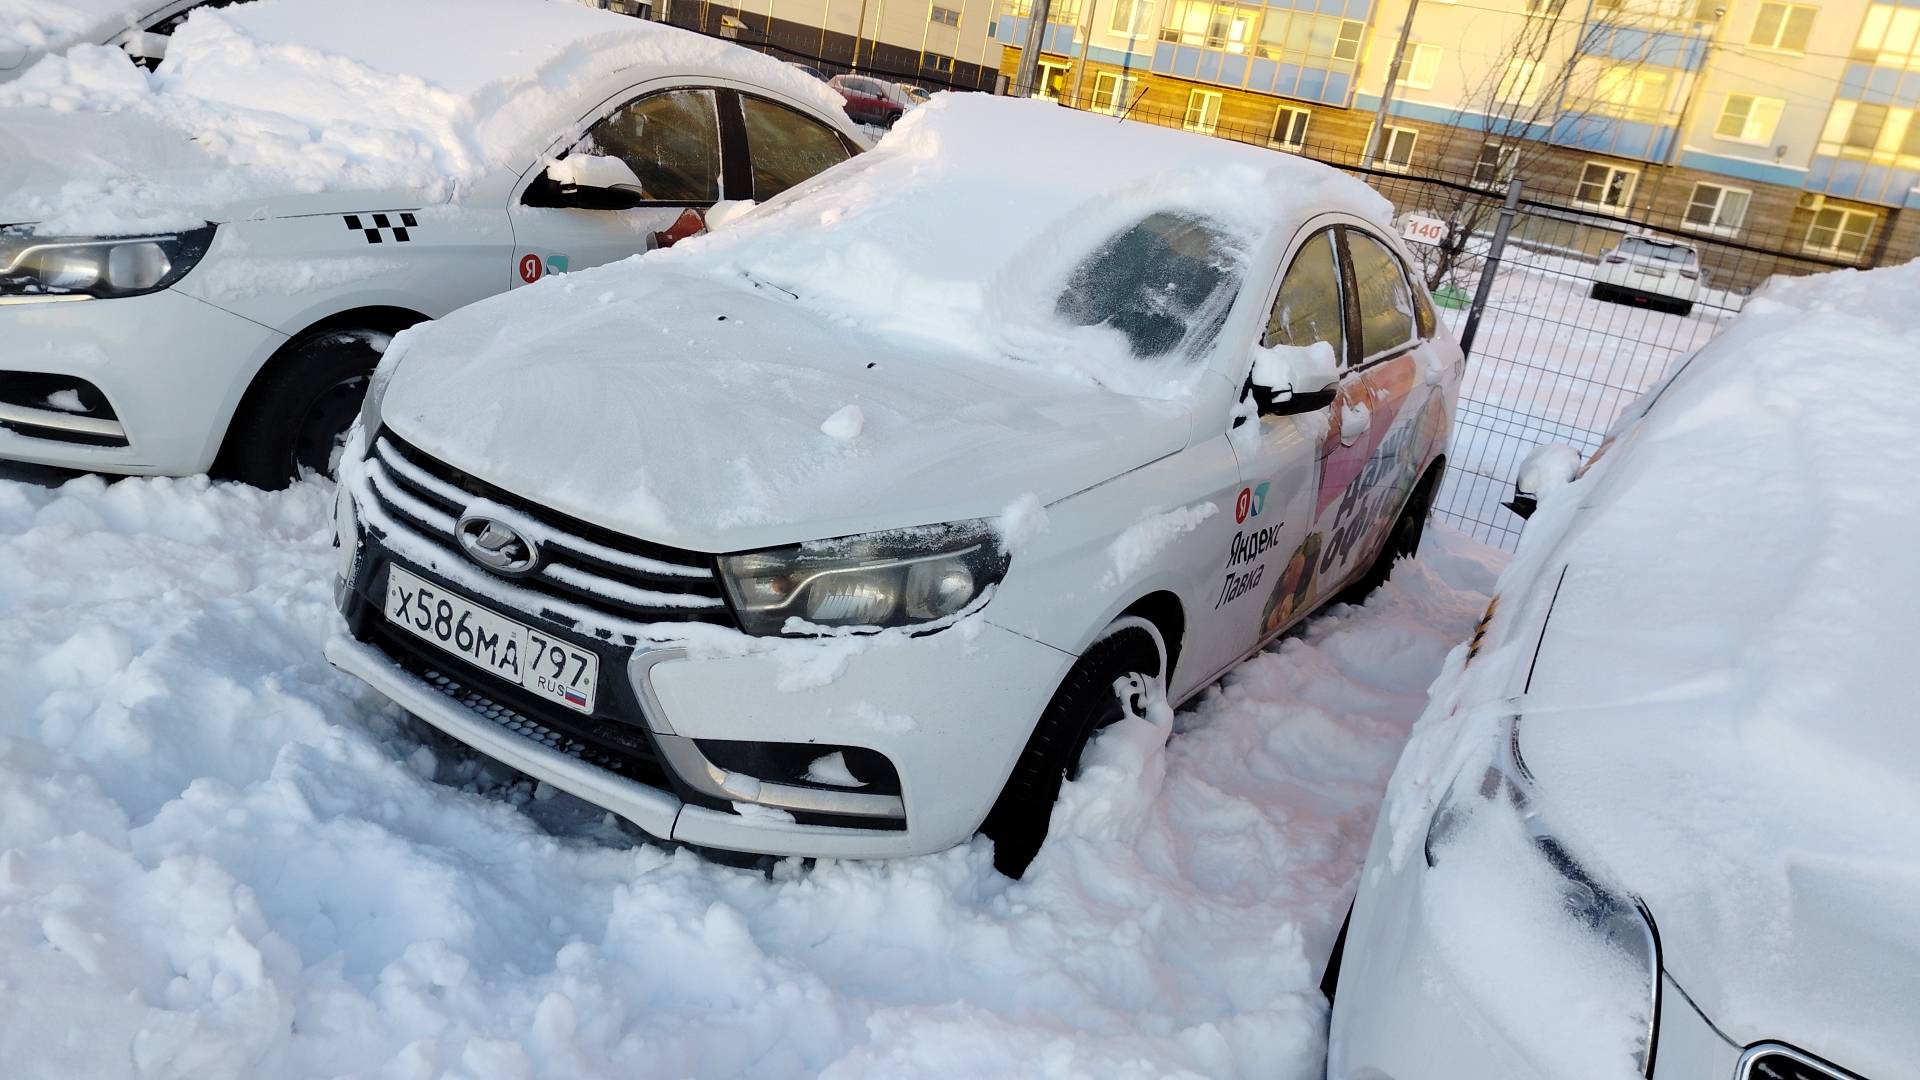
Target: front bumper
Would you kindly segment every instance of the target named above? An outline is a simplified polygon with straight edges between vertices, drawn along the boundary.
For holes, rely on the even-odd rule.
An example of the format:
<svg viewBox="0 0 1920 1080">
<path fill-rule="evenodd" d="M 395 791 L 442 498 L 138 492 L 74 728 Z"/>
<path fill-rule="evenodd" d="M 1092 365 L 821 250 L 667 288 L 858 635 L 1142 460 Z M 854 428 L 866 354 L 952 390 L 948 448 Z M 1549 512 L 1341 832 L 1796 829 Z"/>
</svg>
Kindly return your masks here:
<svg viewBox="0 0 1920 1080">
<path fill-rule="evenodd" d="M 0 304 L 0 381 L 9 373 L 82 379 L 103 395 L 108 410 L 91 418 L 16 402 L 0 402 L 0 458 L 67 468 L 117 473 L 187 475 L 210 468 L 232 414 L 253 375 L 286 337 L 173 289 L 149 294 L 118 299 Z"/>
<path fill-rule="evenodd" d="M 491 757 L 625 818 L 654 836 L 699 846 L 784 856 L 879 858 L 929 853 L 966 841 L 984 819 L 1040 713 L 1074 657 L 975 617 L 968 624 L 920 637 L 770 641 L 711 626 L 688 628 L 688 642 L 634 642 L 577 631 L 545 615 L 536 596 L 521 604 L 505 579 L 465 580 L 481 570 L 462 564 L 426 566 L 390 551 L 378 535 L 342 515 L 358 546 L 339 596 L 345 626 L 327 645 L 328 659 L 453 738 Z M 594 717 L 583 717 L 517 696 L 512 687 L 391 628 L 382 612 L 388 568 L 395 564 L 598 655 L 601 680 Z M 755 762 L 804 759 L 842 749 L 879 756 L 893 775 L 862 790 L 809 782 L 791 770 L 773 776 Z"/>
<path fill-rule="evenodd" d="M 1377 828 L 1351 916 L 1329 1032 L 1327 1077 L 1332 1080 L 1535 1080 L 1620 1074 L 1601 1063 L 1543 1062 L 1535 1059 L 1475 1003 L 1499 998 L 1509 988 L 1479 984 L 1466 977 L 1434 938 L 1424 907 L 1425 860 L 1415 850 L 1395 870 L 1387 857 L 1393 831 L 1384 819 Z M 1652 1077 L 1734 1079 L 1742 1050 L 1722 1038 L 1663 971 Z M 1552 965 L 1552 957 L 1510 957 L 1515 964 Z M 1524 1014 L 1525 1008 L 1506 1008 L 1508 1014 Z"/>
</svg>

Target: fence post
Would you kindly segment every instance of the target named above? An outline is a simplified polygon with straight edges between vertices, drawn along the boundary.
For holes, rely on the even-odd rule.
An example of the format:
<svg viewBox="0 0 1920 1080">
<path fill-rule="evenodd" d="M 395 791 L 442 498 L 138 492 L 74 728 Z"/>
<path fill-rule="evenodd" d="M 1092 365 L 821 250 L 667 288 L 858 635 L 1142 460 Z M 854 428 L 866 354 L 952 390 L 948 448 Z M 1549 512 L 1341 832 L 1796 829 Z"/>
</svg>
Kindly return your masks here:
<svg viewBox="0 0 1920 1080">
<path fill-rule="evenodd" d="M 1517 207 L 1524 184 L 1517 177 L 1509 181 L 1487 254 L 1484 258 L 1481 273 L 1472 302 L 1463 327 L 1460 344 L 1463 355 L 1470 357 L 1474 340 L 1495 279 L 1498 272 L 1511 226 L 1517 215 Z"/>
</svg>

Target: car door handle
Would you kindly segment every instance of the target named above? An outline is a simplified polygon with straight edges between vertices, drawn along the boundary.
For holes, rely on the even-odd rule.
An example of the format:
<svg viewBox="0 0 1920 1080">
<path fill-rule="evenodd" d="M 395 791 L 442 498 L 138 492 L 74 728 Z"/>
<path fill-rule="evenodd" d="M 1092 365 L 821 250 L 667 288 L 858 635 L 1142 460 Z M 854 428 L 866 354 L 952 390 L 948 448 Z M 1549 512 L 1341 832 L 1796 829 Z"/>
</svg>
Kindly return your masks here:
<svg viewBox="0 0 1920 1080">
<path fill-rule="evenodd" d="M 1350 407 L 1342 407 L 1339 439 L 1342 446 L 1350 446 L 1369 431 L 1371 422 L 1371 412 L 1366 406 Z"/>
</svg>

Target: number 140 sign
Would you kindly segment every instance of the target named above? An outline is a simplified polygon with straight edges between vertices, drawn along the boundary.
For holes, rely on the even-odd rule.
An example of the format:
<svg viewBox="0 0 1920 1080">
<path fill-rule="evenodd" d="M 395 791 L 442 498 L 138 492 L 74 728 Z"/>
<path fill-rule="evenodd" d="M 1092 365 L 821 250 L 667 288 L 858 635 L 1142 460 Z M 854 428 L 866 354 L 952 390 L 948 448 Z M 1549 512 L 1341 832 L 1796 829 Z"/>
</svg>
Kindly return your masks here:
<svg viewBox="0 0 1920 1080">
<path fill-rule="evenodd" d="M 1438 219 L 1416 214 L 1409 214 L 1402 219 L 1401 230 L 1403 238 L 1409 241 L 1432 245 L 1439 245 L 1445 241 L 1448 229 L 1446 223 Z"/>
</svg>

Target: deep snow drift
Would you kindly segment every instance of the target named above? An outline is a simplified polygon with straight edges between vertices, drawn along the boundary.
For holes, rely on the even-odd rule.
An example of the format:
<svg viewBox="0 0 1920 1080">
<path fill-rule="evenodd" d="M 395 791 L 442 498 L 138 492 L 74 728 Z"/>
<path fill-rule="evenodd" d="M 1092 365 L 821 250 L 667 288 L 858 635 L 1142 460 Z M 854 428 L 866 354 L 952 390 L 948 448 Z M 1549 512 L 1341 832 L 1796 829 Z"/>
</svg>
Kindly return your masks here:
<svg viewBox="0 0 1920 1080">
<path fill-rule="evenodd" d="M 270 494 L 201 481 L 86 479 L 53 490 L 2 480 L 0 487 L 0 916 L 0 1058 L 11 1077 L 524 1077 L 794 1075 L 1313 1076 L 1318 1068 L 1325 1008 L 1315 986 L 1390 767 L 1434 673 L 1483 607 L 1495 557 L 1444 533 L 1364 610 L 1339 609 L 1241 668 L 1177 721 L 1183 732 L 1164 748 L 1145 720 L 1109 733 L 1055 815 L 1054 837 L 1022 884 L 995 875 L 985 843 L 927 858 L 882 864 L 780 864 L 771 876 L 636 842 L 578 802 L 530 789 L 436 742 L 323 663 L 319 647 L 331 621 L 328 486 Z"/>
</svg>

